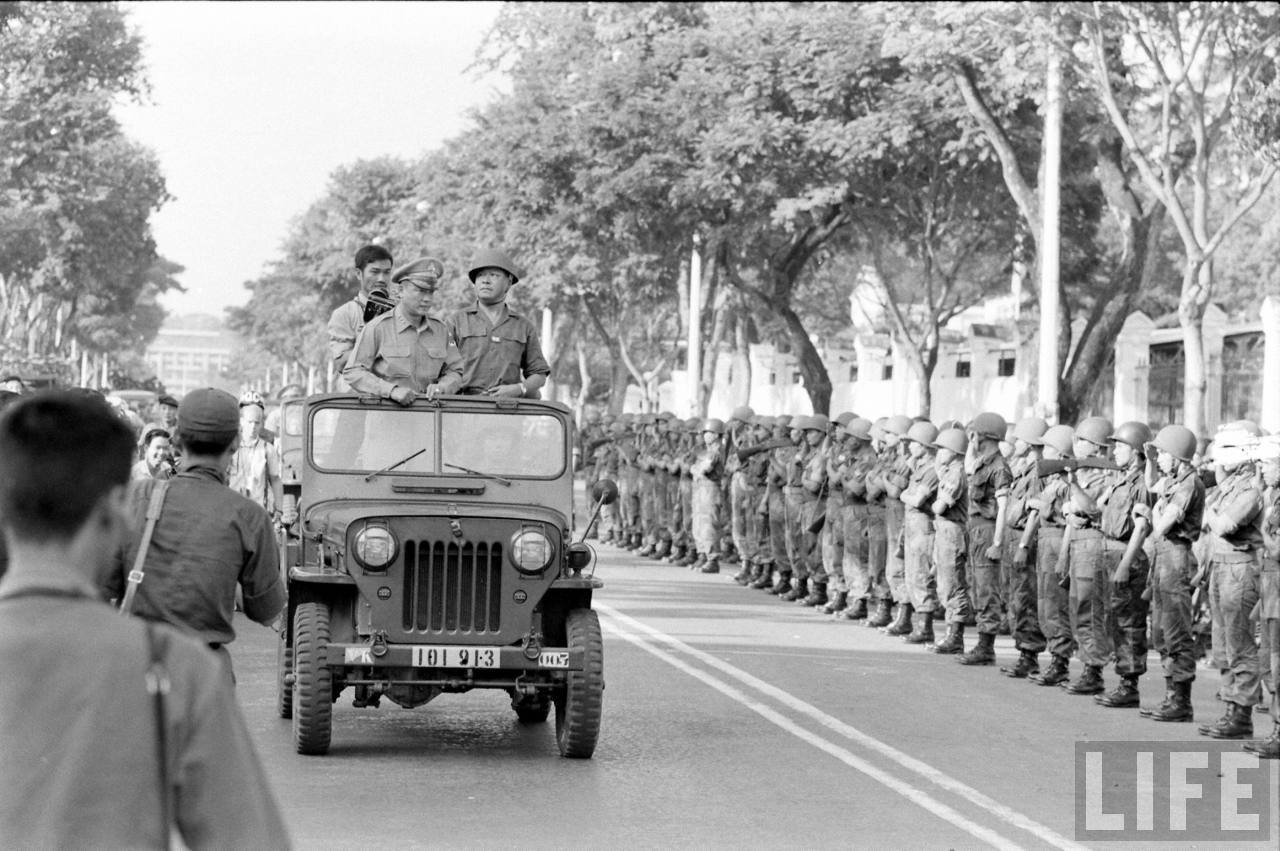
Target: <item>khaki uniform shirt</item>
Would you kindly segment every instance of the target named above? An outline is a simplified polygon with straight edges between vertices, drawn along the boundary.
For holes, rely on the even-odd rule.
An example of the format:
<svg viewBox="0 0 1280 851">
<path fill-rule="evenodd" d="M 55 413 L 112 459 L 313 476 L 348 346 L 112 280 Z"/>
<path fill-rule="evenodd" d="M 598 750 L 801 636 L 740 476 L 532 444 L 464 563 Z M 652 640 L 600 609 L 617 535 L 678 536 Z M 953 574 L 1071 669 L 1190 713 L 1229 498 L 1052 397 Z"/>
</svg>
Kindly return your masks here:
<svg viewBox="0 0 1280 851">
<path fill-rule="evenodd" d="M 479 394 L 503 384 L 519 384 L 526 377 L 534 375 L 549 375 L 551 370 L 542 353 L 537 332 L 531 320 L 513 312 L 504 304 L 500 321 L 492 327 L 479 306 L 475 304 L 450 316 L 447 323 L 449 334 L 464 358 L 460 394 Z"/>
<path fill-rule="evenodd" d="M 1207 508 L 1228 519 L 1234 527 L 1227 535 L 1213 535 L 1213 553 L 1224 552 L 1256 552 L 1262 544 L 1261 523 L 1263 507 L 1262 491 L 1254 485 L 1254 470 L 1246 465 L 1236 470 L 1220 483 L 1213 497 L 1207 501 Z"/>
<path fill-rule="evenodd" d="M 343 377 L 356 392 L 389 399 L 395 386 L 403 386 L 416 392 L 423 392 L 432 384 L 439 384 L 442 393 L 458 393 L 462 378 L 462 358 L 444 323 L 431 317 L 424 317 L 417 326 L 398 307 L 371 320 L 360 335 L 343 372 Z"/>
<path fill-rule="evenodd" d="M 327 326 L 329 356 L 336 372 L 341 373 L 364 325 L 365 298 L 362 294 L 338 306 L 332 313 Z"/>
<path fill-rule="evenodd" d="M 1007 496 L 1010 490 L 1013 478 L 1007 461 L 999 451 L 993 448 L 983 455 L 978 457 L 975 469 L 967 478 L 968 492 L 968 515 L 992 521 L 996 520 L 998 512 L 997 498 Z"/>
<path fill-rule="evenodd" d="M 1172 479 L 1166 476 L 1160 483 L 1160 492 L 1155 511 L 1157 516 L 1168 513 L 1171 507 L 1176 513 L 1177 521 L 1170 529 L 1165 538 L 1190 546 L 1200 537 L 1206 494 L 1204 484 L 1194 469 L 1186 468 L 1180 477 Z"/>
</svg>

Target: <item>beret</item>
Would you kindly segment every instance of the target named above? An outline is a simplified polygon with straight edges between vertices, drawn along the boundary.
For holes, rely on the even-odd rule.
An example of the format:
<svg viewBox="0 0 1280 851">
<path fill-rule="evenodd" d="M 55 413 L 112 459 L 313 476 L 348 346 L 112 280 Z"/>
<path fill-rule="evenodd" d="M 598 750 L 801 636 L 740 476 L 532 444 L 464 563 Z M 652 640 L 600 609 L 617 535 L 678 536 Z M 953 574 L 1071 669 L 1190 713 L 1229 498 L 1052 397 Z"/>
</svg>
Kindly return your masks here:
<svg viewBox="0 0 1280 851">
<path fill-rule="evenodd" d="M 240 414 L 237 398 L 224 391 L 208 387 L 194 390 L 185 395 L 178 409 L 178 430 L 184 434 L 197 439 L 217 440 L 236 434 L 239 429 Z"/>
<path fill-rule="evenodd" d="M 443 275 L 443 265 L 438 259 L 431 257 L 422 257 L 408 262 L 394 271 L 391 278 L 392 282 L 399 282 L 408 278 L 433 280 L 438 281 Z"/>
</svg>

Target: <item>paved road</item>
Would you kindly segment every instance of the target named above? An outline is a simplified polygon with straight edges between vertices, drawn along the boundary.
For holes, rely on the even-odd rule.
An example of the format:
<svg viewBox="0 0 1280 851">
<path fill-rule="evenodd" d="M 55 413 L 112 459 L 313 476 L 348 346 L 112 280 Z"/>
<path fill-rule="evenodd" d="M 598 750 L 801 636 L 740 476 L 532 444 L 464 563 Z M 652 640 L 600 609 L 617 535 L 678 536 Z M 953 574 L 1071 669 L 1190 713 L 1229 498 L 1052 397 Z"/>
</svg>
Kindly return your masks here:
<svg viewBox="0 0 1280 851">
<path fill-rule="evenodd" d="M 294 755 L 289 722 L 274 717 L 274 633 L 246 623 L 234 648 L 240 699 L 298 846 L 304 848 L 402 847 L 566 848 L 1070 847 L 1074 846 L 1074 748 L 1077 741 L 1193 741 L 1193 725 L 1150 723 L 1131 710 L 1103 710 L 1084 698 L 1003 678 L 995 668 L 968 669 L 859 625 L 834 622 L 808 609 L 733 584 L 725 575 L 705 576 L 602 547 L 598 573 L 607 586 L 595 597 L 606 635 L 605 715 L 600 745 L 590 762 L 558 758 L 551 724 L 521 727 L 502 692 L 446 695 L 417 710 L 352 708 L 348 690 L 336 708 L 333 751 L 325 758 Z M 1216 673 L 1202 671 L 1194 694 L 1198 720 L 1218 717 Z M 1015 657 L 1010 638 L 996 643 L 1002 663 Z M 1144 700 L 1157 697 L 1158 675 L 1147 675 Z M 1270 763 L 1273 790 L 1277 788 L 1277 763 Z M 1279 819 L 1271 802 L 1272 840 Z"/>
</svg>

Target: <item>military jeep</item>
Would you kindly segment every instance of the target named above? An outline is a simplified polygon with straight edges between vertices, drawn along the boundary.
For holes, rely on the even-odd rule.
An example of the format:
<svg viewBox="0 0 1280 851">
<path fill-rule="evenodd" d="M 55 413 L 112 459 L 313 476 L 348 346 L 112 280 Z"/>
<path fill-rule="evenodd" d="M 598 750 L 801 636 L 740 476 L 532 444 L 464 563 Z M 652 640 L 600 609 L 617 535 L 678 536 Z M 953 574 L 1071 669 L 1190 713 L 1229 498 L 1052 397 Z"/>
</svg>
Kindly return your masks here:
<svg viewBox="0 0 1280 851">
<path fill-rule="evenodd" d="M 555 402 L 454 396 L 404 407 L 382 399 L 327 394 L 289 403 L 280 419 L 286 506 L 296 505 L 299 520 L 281 537 L 281 563 L 287 575 L 288 606 L 279 641 L 279 714 L 292 719 L 295 748 L 301 754 L 326 754 L 331 744 L 333 703 L 349 688 L 356 707 L 377 707 L 382 698 L 411 709 L 445 694 L 486 688 L 505 691 L 519 723 L 545 723 L 554 706 L 557 745 L 564 757 L 590 758 L 597 743 L 602 711 L 603 647 L 592 595 L 603 583 L 582 571 L 593 558 L 586 544 L 572 542 L 573 480 L 570 452 L 573 423 L 568 408 Z"/>
</svg>

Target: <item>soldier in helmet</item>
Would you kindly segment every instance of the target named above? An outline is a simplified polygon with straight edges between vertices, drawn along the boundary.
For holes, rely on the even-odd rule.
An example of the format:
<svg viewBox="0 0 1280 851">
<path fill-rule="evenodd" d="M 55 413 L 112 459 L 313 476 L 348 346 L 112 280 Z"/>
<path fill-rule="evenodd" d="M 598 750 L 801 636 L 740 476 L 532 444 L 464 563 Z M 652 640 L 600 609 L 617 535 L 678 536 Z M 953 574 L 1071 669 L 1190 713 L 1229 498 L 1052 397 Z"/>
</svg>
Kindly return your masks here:
<svg viewBox="0 0 1280 851">
<path fill-rule="evenodd" d="M 816 414 L 803 419 L 802 427 L 801 450 L 791 475 L 794 489 L 788 493 L 788 524 L 793 550 L 793 563 L 798 575 L 800 588 L 796 592 L 795 602 L 807 606 L 823 605 L 826 601 L 826 580 L 818 547 L 818 533 L 815 522 L 820 516 L 827 492 L 826 461 L 824 445 L 829 427 L 829 419 L 824 415 Z"/>
<path fill-rule="evenodd" d="M 844 427 L 855 415 L 851 412 L 843 412 L 831 421 L 824 448 L 827 488 L 825 503 L 820 509 L 823 519 L 819 539 L 822 568 L 827 584 L 827 602 L 819 610 L 826 615 L 845 610 L 848 594 L 843 568 L 844 552 L 844 527 L 843 522 L 846 497 L 843 488 L 843 476 L 848 463 L 847 445 L 848 437 Z"/>
<path fill-rule="evenodd" d="M 888 589 L 884 583 L 882 558 L 879 571 L 874 571 L 871 564 L 871 510 L 869 506 L 867 479 L 880 460 L 872 446 L 872 422 L 857 416 L 845 426 L 847 459 L 842 473 L 843 511 L 843 557 L 842 566 L 848 596 L 846 608 L 836 614 L 845 620 L 860 620 L 869 617 L 869 605 L 873 598 L 878 602 L 878 613 L 888 622 Z M 883 550 L 883 529 L 879 537 Z"/>
<path fill-rule="evenodd" d="M 970 549 L 968 535 L 969 501 L 971 490 L 967 480 L 964 460 L 968 450 L 968 440 L 962 428 L 953 427 L 939 433 L 933 443 L 938 484 L 931 512 L 934 518 L 934 544 L 932 561 L 938 596 L 945 606 L 948 631 L 946 638 L 934 646 L 934 652 L 942 654 L 964 654 L 963 638 L 965 623 L 971 613 L 968 574 Z"/>
<path fill-rule="evenodd" d="M 914 629 L 904 639 L 908 644 L 933 645 L 932 621 L 938 604 L 935 576 L 930 564 L 934 548 L 934 532 L 932 510 L 938 491 L 938 476 L 935 463 L 933 443 L 938 434 L 936 427 L 925 420 L 912 424 L 904 437 L 910 464 L 910 479 L 898 498 L 906 508 L 902 531 L 907 585 L 914 613 Z"/>
<path fill-rule="evenodd" d="M 734 409 L 726 423 L 726 435 L 723 445 L 724 465 L 727 483 L 724 503 L 728 506 L 729 528 L 740 563 L 740 569 L 734 577 L 735 582 L 745 585 L 752 572 L 754 560 L 758 557 L 749 530 L 753 512 L 750 504 L 745 460 L 739 457 L 738 450 L 750 442 L 754 412 L 749 406 L 742 405 Z"/>
<path fill-rule="evenodd" d="M 778 581 L 769 589 L 769 593 L 783 597 L 794 590 L 791 549 L 788 545 L 788 513 L 786 491 L 788 477 L 795 468 L 793 462 L 799 451 L 798 447 L 802 432 L 791 427 L 792 422 L 801 418 L 783 415 L 775 419 L 774 436 L 779 444 L 784 438 L 786 442 L 771 451 L 767 482 L 767 504 L 770 541 L 773 557 L 778 573 Z"/>
<path fill-rule="evenodd" d="M 958 661 L 966 665 L 989 665 L 995 663 L 994 642 L 1004 616 L 1005 602 L 1000 573 L 1000 563 L 1006 531 L 1008 498 L 1013 477 L 1007 461 L 998 447 L 1006 434 L 1007 425 L 1000 413 L 984 412 L 974 418 L 968 429 L 968 443 L 971 455 L 971 470 L 968 475 L 968 497 L 969 577 L 977 619 L 978 641 L 975 647 Z"/>
<path fill-rule="evenodd" d="M 670 563 L 680 566 L 700 568 L 706 564 L 710 552 L 698 545 L 695 528 L 695 477 L 692 467 L 703 452 L 701 437 L 703 420 L 697 417 L 690 417 L 682 422 L 675 419 L 670 437 L 672 444 L 672 461 L 669 467 L 670 480 L 675 483 L 672 490 L 673 506 L 673 548 L 666 560 Z M 719 487 L 721 476 L 715 480 Z"/>
<path fill-rule="evenodd" d="M 901 636 L 909 634 L 913 628 L 913 611 L 912 596 L 906 579 L 904 539 L 903 535 L 905 508 L 899 497 L 907 486 L 911 469 L 905 437 L 912 424 L 912 420 L 904 415 L 895 415 L 887 418 L 881 427 L 882 443 L 878 453 L 878 463 L 868 479 L 869 500 L 882 502 L 884 507 L 885 551 L 885 577 L 892 596 L 898 605 L 894 620 L 884 628 L 887 634 Z"/>
<path fill-rule="evenodd" d="M 1032 536 L 1022 543 L 1033 513 L 1031 503 L 1041 491 L 1037 467 L 1041 454 L 1040 439 L 1049 428 L 1042 418 L 1033 417 L 1021 420 L 1013 426 L 1012 479 L 1006 510 L 1008 532 L 1005 536 L 1002 566 L 1006 573 L 1005 594 L 1015 645 L 1019 652 L 1019 659 L 1014 665 L 1002 667 L 1001 672 L 1010 677 L 1023 678 L 1039 673 L 1038 654 L 1044 651 L 1046 643 L 1037 615 L 1036 554 L 1036 537 Z"/>
<path fill-rule="evenodd" d="M 691 466 L 693 539 L 698 550 L 702 573 L 713 574 L 719 572 L 719 557 L 717 545 L 720 537 L 721 507 L 721 493 L 720 482 L 724 475 L 722 444 L 726 425 L 719 419 L 707 419 L 701 422 L 700 433 L 702 447 Z"/>
<path fill-rule="evenodd" d="M 1056 572 L 1066 528 L 1065 505 L 1071 493 L 1066 472 L 1041 477 L 1041 492 L 1027 503 L 1031 513 L 1019 545 L 1016 566 L 1034 551 L 1036 576 L 1039 626 L 1045 638 L 1051 661 L 1049 667 L 1038 674 L 1028 674 L 1028 680 L 1042 686 L 1060 685 L 1068 680 L 1070 658 L 1075 651 L 1075 639 L 1071 623 L 1070 596 Z M 1041 447 L 1045 459 L 1051 461 L 1072 458 L 1075 443 L 1073 428 L 1059 424 L 1047 429 L 1041 438 L 1030 442 Z M 1030 542 L 1033 537 L 1036 541 L 1033 550 Z"/>
<path fill-rule="evenodd" d="M 480 252 L 468 273 L 477 300 L 472 306 L 455 312 L 448 320 L 449 331 L 463 357 L 463 376 L 460 393 L 536 398 L 550 373 L 550 368 L 543 356 L 536 328 L 531 320 L 509 309 L 506 300 L 509 289 L 520 280 L 520 276 L 513 261 L 501 249 L 491 248 Z"/>
<path fill-rule="evenodd" d="M 737 454 L 745 465 L 749 505 L 751 516 L 748 525 L 754 541 L 755 567 L 749 587 L 760 590 L 769 589 L 773 584 L 773 570 L 777 562 L 770 532 L 769 473 L 773 451 L 791 443 L 787 438 L 773 438 L 773 433 L 778 417 L 754 416 L 753 432 L 750 444 L 740 447 Z"/>
<path fill-rule="evenodd" d="M 1177 722 L 1194 720 L 1190 690 L 1195 679 L 1196 661 L 1193 633 L 1192 579 L 1197 569 L 1191 546 L 1200 537 L 1205 498 L 1205 488 L 1192 462 L 1198 444 L 1195 434 L 1181 425 L 1170 425 L 1160 429 L 1151 445 L 1161 477 L 1152 488 L 1158 497 L 1152 512 L 1151 540 L 1154 554 L 1148 586 L 1151 599 L 1152 642 L 1160 654 L 1166 685 L 1165 700 L 1157 706 L 1141 709 L 1140 714 L 1158 721 Z"/>
<path fill-rule="evenodd" d="M 619 463 L 619 497 L 617 501 L 621 534 L 620 546 L 628 550 L 635 550 L 642 545 L 642 539 L 640 522 L 641 476 L 637 461 L 639 452 L 637 443 L 641 426 L 635 414 L 623 413 L 617 424 L 621 426 L 615 440 Z"/>
<path fill-rule="evenodd" d="M 1252 712 L 1260 697 L 1258 651 L 1251 617 L 1253 608 L 1259 603 L 1259 554 L 1262 548 L 1263 493 L 1257 482 L 1253 455 L 1261 431 L 1252 421 L 1239 421 L 1222 425 L 1215 437 L 1213 454 L 1218 483 L 1217 491 L 1207 501 L 1203 524 L 1211 534 L 1206 569 L 1210 576 L 1210 605 L 1213 621 L 1213 655 L 1222 675 L 1221 696 L 1228 708 L 1218 723 L 1198 727 L 1199 733 L 1223 740 L 1252 737 Z"/>
<path fill-rule="evenodd" d="M 1149 564 L 1142 545 L 1151 529 L 1151 500 L 1146 483 L 1148 461 L 1144 448 L 1151 438 L 1150 428 L 1144 423 L 1132 421 L 1119 425 L 1111 436 L 1114 460 L 1121 469 L 1099 499 L 1100 523 L 1111 582 L 1108 620 L 1116 661 L 1116 671 L 1121 677 L 1121 684 L 1111 692 L 1097 695 L 1094 700 L 1101 706 L 1116 708 L 1137 707 L 1139 703 L 1138 680 L 1146 671 L 1148 602 L 1142 596 L 1148 584 Z"/>
<path fill-rule="evenodd" d="M 1258 462 L 1265 488 L 1262 525 L 1263 543 L 1259 586 L 1261 602 L 1259 611 L 1261 632 L 1260 663 L 1270 695 L 1270 710 L 1273 723 L 1272 733 L 1268 739 L 1245 744 L 1245 750 L 1263 758 L 1280 759 L 1280 440 L 1273 436 L 1263 440 L 1258 453 Z"/>
</svg>

